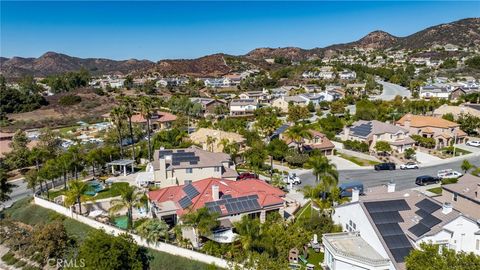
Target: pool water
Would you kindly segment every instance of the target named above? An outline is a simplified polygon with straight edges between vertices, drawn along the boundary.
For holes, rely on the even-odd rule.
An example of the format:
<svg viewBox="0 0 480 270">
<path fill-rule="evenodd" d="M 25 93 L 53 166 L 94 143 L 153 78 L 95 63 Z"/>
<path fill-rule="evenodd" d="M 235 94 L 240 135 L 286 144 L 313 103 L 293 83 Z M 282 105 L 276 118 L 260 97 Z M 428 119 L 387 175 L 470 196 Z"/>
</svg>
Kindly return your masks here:
<svg viewBox="0 0 480 270">
<path fill-rule="evenodd" d="M 127 230 L 128 224 L 128 217 L 126 216 L 117 216 L 119 217 L 115 217 L 114 222 L 116 227 Z"/>
<path fill-rule="evenodd" d="M 103 190 L 104 189 L 102 185 L 102 184 L 97 181 L 92 181 L 87 184 L 90 186 L 90 191 L 89 189 L 86 193 L 85 191 L 85 195 L 94 196 L 99 192 Z"/>
</svg>

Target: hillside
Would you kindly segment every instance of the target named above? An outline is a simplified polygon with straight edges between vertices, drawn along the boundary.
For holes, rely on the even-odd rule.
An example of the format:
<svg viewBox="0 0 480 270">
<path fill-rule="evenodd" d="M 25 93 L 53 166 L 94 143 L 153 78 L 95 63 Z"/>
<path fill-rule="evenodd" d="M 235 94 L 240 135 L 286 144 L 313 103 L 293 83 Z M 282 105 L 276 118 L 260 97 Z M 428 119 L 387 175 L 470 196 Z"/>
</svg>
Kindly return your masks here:
<svg viewBox="0 0 480 270">
<path fill-rule="evenodd" d="M 480 45 L 480 18 L 469 18 L 428 28 L 405 37 L 397 37 L 383 31 L 375 31 L 354 42 L 333 45 L 323 48 L 304 49 L 296 47 L 272 48 L 257 48 L 242 56 L 230 56 L 222 54 L 214 54 L 195 59 L 161 60 L 156 63 L 146 60 L 129 60 L 119 61 L 97 58 L 88 58 L 84 59 L 53 52 L 48 52 L 38 58 L 24 58 L 18 57 L 8 58 L 0 57 L 0 71 L 7 77 L 20 77 L 27 74 L 31 74 L 35 76 L 43 76 L 79 70 L 82 66 L 94 74 L 117 73 L 127 73 L 146 70 L 167 75 L 186 75 L 199 77 L 206 76 L 220 76 L 235 69 L 226 63 L 225 57 L 235 58 L 241 62 L 253 63 L 261 66 L 266 58 L 283 57 L 292 60 L 304 60 L 358 47 L 366 49 L 409 49 L 428 48 L 434 45 L 441 45 L 452 44 L 460 46 L 471 45 Z"/>
</svg>

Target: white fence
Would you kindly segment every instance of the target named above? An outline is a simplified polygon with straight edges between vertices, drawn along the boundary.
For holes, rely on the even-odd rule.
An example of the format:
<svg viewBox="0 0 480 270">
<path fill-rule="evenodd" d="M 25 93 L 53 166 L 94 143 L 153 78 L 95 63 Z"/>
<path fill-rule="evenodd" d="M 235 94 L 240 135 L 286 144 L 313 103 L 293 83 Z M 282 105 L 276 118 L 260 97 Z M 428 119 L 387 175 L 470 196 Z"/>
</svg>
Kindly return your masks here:
<svg viewBox="0 0 480 270">
<path fill-rule="evenodd" d="M 227 261 L 220 258 L 208 255 L 166 243 L 158 242 L 155 244 L 150 244 L 136 234 L 129 233 L 139 245 L 163 252 L 201 262 L 208 264 L 214 264 L 217 266 L 224 268 L 229 268 L 232 264 Z M 67 208 L 49 201 L 36 196 L 35 195 L 34 200 L 36 205 L 49 209 L 68 217 L 76 220 L 97 229 L 102 229 L 107 233 L 114 235 L 122 234 L 127 232 L 118 228 L 100 222 L 73 212 Z"/>
</svg>

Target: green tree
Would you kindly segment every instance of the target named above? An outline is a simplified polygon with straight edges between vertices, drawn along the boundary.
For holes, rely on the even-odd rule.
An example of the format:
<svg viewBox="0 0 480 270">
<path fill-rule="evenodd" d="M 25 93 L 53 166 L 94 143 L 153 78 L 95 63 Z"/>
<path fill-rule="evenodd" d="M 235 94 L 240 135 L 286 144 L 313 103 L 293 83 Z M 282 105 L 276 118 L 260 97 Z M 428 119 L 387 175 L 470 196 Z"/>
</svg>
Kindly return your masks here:
<svg viewBox="0 0 480 270">
<path fill-rule="evenodd" d="M 469 162 L 469 161 L 465 159 L 465 161 L 464 159 L 461 165 L 461 168 L 464 172 L 465 174 L 470 171 L 470 170 L 475 167 Z"/>
<path fill-rule="evenodd" d="M 311 168 L 312 168 L 312 171 L 316 178 L 316 182 L 318 183 L 322 177 L 329 176 L 337 180 L 338 182 L 338 172 L 334 164 L 330 162 L 330 161 L 326 156 L 320 155 L 322 156 L 313 156 L 307 161 L 307 165 Z"/>
<path fill-rule="evenodd" d="M 208 209 L 203 207 L 195 211 L 184 214 L 181 218 L 184 225 L 192 227 L 196 232 L 196 236 L 200 235 L 207 236 L 211 234 L 211 231 L 219 225 L 218 217 L 218 213 L 211 213 Z"/>
<path fill-rule="evenodd" d="M 47 193 L 47 197 L 49 197 L 49 191 L 48 185 L 46 181 L 48 180 L 52 181 L 52 185 L 53 187 L 53 182 L 56 178 L 61 176 L 62 173 L 60 169 L 57 164 L 56 160 L 55 159 L 51 159 L 46 161 L 39 171 L 39 177 L 46 182 L 45 184 Z"/>
<path fill-rule="evenodd" d="M 268 152 L 268 154 L 274 158 L 276 160 L 282 160 L 286 155 L 289 149 L 288 145 L 282 140 L 277 139 L 273 139 L 275 140 L 270 141 L 266 148 Z"/>
<path fill-rule="evenodd" d="M 133 134 L 132 117 L 135 113 L 136 102 L 133 98 L 129 97 L 123 97 L 121 101 L 124 109 L 124 115 L 127 117 L 128 121 L 128 126 L 130 135 L 130 139 L 132 144 L 132 159 L 136 161 L 135 148 L 135 139 Z"/>
<path fill-rule="evenodd" d="M 65 202 L 66 206 L 71 206 L 77 203 L 79 212 L 78 213 L 82 214 L 81 202 L 85 200 L 85 193 L 90 190 L 90 187 L 87 182 L 80 181 L 76 180 L 72 181 L 70 181 L 68 185 L 69 188 L 66 194 Z"/>
<path fill-rule="evenodd" d="M 155 243 L 161 239 L 168 239 L 168 234 L 169 228 L 167 224 L 163 220 L 159 219 L 149 219 L 136 228 L 137 231 L 140 236 L 145 239 L 150 243 Z"/>
<path fill-rule="evenodd" d="M 256 143 L 255 145 L 244 152 L 244 156 L 247 164 L 252 168 L 258 170 L 260 169 L 264 166 L 264 162 L 267 157 L 267 153 L 265 148 L 262 143 Z"/>
<path fill-rule="evenodd" d="M 301 152 L 301 148 L 303 144 L 304 139 L 311 139 L 312 135 L 305 125 L 297 124 L 287 129 L 284 134 L 285 137 L 296 143 L 299 152 Z"/>
<path fill-rule="evenodd" d="M 126 185 L 124 186 L 120 186 L 119 189 L 120 199 L 113 199 L 110 203 L 112 207 L 108 210 L 112 213 L 116 213 L 122 210 L 127 210 L 127 216 L 128 220 L 127 229 L 133 229 L 133 207 L 142 207 L 143 205 L 142 198 L 143 194 L 138 191 L 136 187 Z"/>
<path fill-rule="evenodd" d="M 32 189 L 33 194 L 35 194 L 36 190 L 36 186 L 41 183 L 40 180 L 40 178 L 36 169 L 30 169 L 25 175 L 24 182 L 28 183 L 27 184 L 27 187 Z"/>
<path fill-rule="evenodd" d="M 154 111 L 154 105 L 151 99 L 152 98 L 150 98 L 146 96 L 142 96 L 140 99 L 139 108 L 141 115 L 146 119 L 147 123 L 146 127 L 148 146 L 148 150 L 147 148 L 148 156 L 148 160 L 150 161 L 152 160 L 152 156 L 151 151 L 152 153 L 151 142 L 151 133 L 150 122 L 152 115 Z"/>
<path fill-rule="evenodd" d="M 25 132 L 19 129 L 14 135 L 11 143 L 10 144 L 11 150 L 10 154 L 9 152 L 6 157 L 6 161 L 11 168 L 20 168 L 24 167 L 28 165 L 29 157 L 29 150 L 27 146 L 29 140 Z"/>
<path fill-rule="evenodd" d="M 310 115 L 310 113 L 307 107 L 303 106 L 293 105 L 289 105 L 288 110 L 288 115 L 287 120 L 291 122 L 296 123 L 301 120 L 308 118 Z"/>
<path fill-rule="evenodd" d="M 11 193 L 14 186 L 10 183 L 8 181 L 8 176 L 6 172 L 3 168 L 0 168 L 0 202 L 4 202 L 10 199 L 9 193 L 10 194 Z"/>
<path fill-rule="evenodd" d="M 114 124 L 117 132 L 120 154 L 121 158 L 123 158 L 123 137 L 122 133 L 123 123 L 123 119 L 125 116 L 125 112 L 124 108 L 117 106 L 112 109 L 110 113 L 110 117 L 111 117 Z"/>
<path fill-rule="evenodd" d="M 138 270 L 148 269 L 148 258 L 145 249 L 138 246 L 130 235 L 123 234 L 116 237 L 107 234 L 103 231 L 99 230 L 92 230 L 85 239 L 79 249 L 78 259 L 85 259 L 85 265 L 84 269 L 89 270 L 123 270 L 125 269 Z"/>
<path fill-rule="evenodd" d="M 67 234 L 65 227 L 61 221 L 56 221 L 49 223 L 36 227 L 34 230 L 32 243 L 35 248 L 35 250 L 41 254 L 43 258 L 43 264 L 46 265 L 50 259 L 62 259 L 65 257 L 69 244 L 70 239 Z"/>
<path fill-rule="evenodd" d="M 406 159 L 410 159 L 415 156 L 416 153 L 414 148 L 407 148 L 409 149 L 405 149 L 404 154 L 404 155 Z"/>
<path fill-rule="evenodd" d="M 412 250 L 405 260 L 407 270 L 447 270 L 454 269 L 461 270 L 480 269 L 480 257 L 472 253 L 458 252 L 457 254 L 454 250 L 436 245 L 431 245 L 423 243 L 420 246 L 421 249 L 416 249 Z M 438 251 L 441 248 L 441 252 Z"/>
<path fill-rule="evenodd" d="M 447 113 L 443 115 L 442 114 L 442 119 L 449 120 L 447 121 L 452 121 L 452 123 L 455 119 L 454 120 L 454 115 L 451 113 Z"/>
<path fill-rule="evenodd" d="M 378 152 L 385 153 L 393 151 L 389 143 L 385 141 L 377 141 L 375 145 L 375 150 Z"/>
</svg>

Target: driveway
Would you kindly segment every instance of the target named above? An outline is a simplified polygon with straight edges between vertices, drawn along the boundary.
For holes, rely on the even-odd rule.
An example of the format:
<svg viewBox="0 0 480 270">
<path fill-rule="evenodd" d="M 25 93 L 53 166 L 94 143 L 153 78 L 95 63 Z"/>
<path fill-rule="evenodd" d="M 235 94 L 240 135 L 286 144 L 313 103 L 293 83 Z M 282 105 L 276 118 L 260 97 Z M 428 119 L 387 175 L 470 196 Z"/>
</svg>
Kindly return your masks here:
<svg viewBox="0 0 480 270">
<path fill-rule="evenodd" d="M 443 160 L 440 158 L 427 153 L 419 151 L 416 151 L 415 155 L 416 157 L 417 162 L 421 164 L 427 164 L 437 162 Z"/>
<path fill-rule="evenodd" d="M 467 145 L 464 143 L 460 144 L 455 144 L 455 147 L 468 151 L 474 153 L 480 152 L 480 147 L 476 147 Z"/>
<path fill-rule="evenodd" d="M 347 170 L 364 169 L 363 167 L 356 164 L 350 161 L 345 159 L 338 156 L 330 156 L 328 157 L 331 162 L 336 165 L 337 170 Z"/>
<path fill-rule="evenodd" d="M 410 98 L 411 96 L 411 91 L 406 88 L 402 86 L 395 84 L 379 80 L 376 82 L 380 84 L 383 86 L 383 91 L 381 95 L 375 96 L 371 98 L 374 99 L 379 99 L 387 101 L 392 100 L 398 95 L 398 96 Z"/>
</svg>

